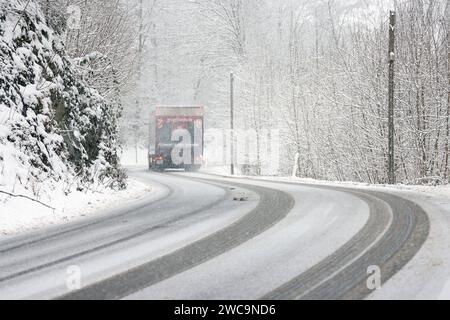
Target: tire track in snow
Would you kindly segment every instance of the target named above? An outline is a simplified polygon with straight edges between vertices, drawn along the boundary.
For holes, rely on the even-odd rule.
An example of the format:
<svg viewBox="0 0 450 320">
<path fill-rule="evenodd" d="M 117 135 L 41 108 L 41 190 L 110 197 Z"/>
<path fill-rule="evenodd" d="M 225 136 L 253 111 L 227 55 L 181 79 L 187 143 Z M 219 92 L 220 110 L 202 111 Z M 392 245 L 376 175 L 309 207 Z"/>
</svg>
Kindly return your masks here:
<svg viewBox="0 0 450 320">
<path fill-rule="evenodd" d="M 182 216 L 177 216 L 165 219 L 142 229 L 138 232 L 133 232 L 126 236 L 122 236 L 112 241 L 108 241 L 101 244 L 90 247 L 83 250 L 78 250 L 76 253 L 64 255 L 62 258 L 54 259 L 49 262 L 40 264 L 0 277 L 0 283 L 4 282 L 26 275 L 87 255 L 142 236 L 162 227 L 169 224 L 174 223 L 182 219 L 186 216 L 193 215 L 207 210 L 224 201 L 230 197 L 230 193 L 228 189 L 215 185 L 225 190 L 225 194 L 218 199 L 196 210 L 189 210 Z M 152 208 L 156 206 L 173 195 L 174 191 L 172 187 L 165 185 L 169 190 L 169 193 L 162 198 L 142 205 L 133 206 L 128 210 L 123 213 L 116 215 L 107 216 L 95 220 L 89 223 L 82 222 L 78 227 L 70 227 L 66 230 L 53 234 L 26 242 L 18 244 L 2 250 L 5 252 L 9 252 L 36 244 L 40 244 L 45 241 L 58 239 L 58 237 L 65 236 L 71 233 L 78 232 L 95 232 L 95 226 L 113 222 L 118 219 L 118 221 L 124 217 L 130 217 L 136 214 L 143 209 L 147 209 L 151 212 Z"/>
<path fill-rule="evenodd" d="M 255 209 L 234 223 L 215 233 L 176 251 L 111 278 L 104 280 L 63 296 L 59 299 L 119 299 L 138 291 L 209 260 L 238 246 L 268 229 L 287 216 L 294 205 L 294 199 L 286 193 L 272 189 L 244 184 L 220 181 L 220 183 L 253 191 L 259 195 L 260 201 Z M 204 182 L 211 183 L 209 179 L 196 179 Z"/>
<path fill-rule="evenodd" d="M 369 266 L 378 266 L 381 270 L 382 283 L 387 282 L 392 276 L 403 268 L 415 255 L 419 251 L 429 234 L 429 220 L 424 210 L 416 204 L 400 197 L 381 192 L 371 191 L 353 190 L 346 188 L 311 185 L 310 187 L 342 191 L 353 194 L 367 202 L 370 207 L 370 217 L 364 228 L 346 244 L 327 258 L 312 268 L 261 298 L 265 300 L 288 299 L 317 300 L 334 299 L 363 299 L 372 292 L 367 286 L 367 271 Z"/>
<path fill-rule="evenodd" d="M 317 300 L 334 299 L 365 299 L 372 291 L 367 287 L 368 271 L 369 266 L 380 266 L 382 283 L 386 283 L 391 277 L 402 269 L 418 252 L 428 237 L 430 228 L 429 218 L 424 210 L 414 202 L 385 192 L 355 189 L 335 186 L 326 186 L 302 184 L 292 182 L 272 181 L 276 183 L 304 186 L 319 189 L 325 189 L 349 193 L 365 201 L 370 206 L 370 216 L 366 224 L 349 242 L 315 266 L 283 285 L 262 297 L 261 300 L 292 299 Z M 214 180 L 233 179 L 239 179 L 210 173 Z M 246 179 L 252 181 L 272 182 L 270 180 L 258 179 Z"/>
</svg>

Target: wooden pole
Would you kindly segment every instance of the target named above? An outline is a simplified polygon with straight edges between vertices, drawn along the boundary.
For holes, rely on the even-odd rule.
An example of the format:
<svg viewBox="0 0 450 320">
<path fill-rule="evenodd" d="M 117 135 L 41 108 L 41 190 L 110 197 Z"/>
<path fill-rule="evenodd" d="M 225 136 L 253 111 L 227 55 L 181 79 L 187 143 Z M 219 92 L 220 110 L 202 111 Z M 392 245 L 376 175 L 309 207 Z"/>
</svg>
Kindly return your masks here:
<svg viewBox="0 0 450 320">
<path fill-rule="evenodd" d="M 390 11 L 389 36 L 389 89 L 388 122 L 388 141 L 388 178 L 389 184 L 396 184 L 395 169 L 395 134 L 394 111 L 395 103 L 394 99 L 395 85 L 395 78 L 394 80 L 395 72 L 395 35 L 396 15 L 395 11 Z"/>
</svg>

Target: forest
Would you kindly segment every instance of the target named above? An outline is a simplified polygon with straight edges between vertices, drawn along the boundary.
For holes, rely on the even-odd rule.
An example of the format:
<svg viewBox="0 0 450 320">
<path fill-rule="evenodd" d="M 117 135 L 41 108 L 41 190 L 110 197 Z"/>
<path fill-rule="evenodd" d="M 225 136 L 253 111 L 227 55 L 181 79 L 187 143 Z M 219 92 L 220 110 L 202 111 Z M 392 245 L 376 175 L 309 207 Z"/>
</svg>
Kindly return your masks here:
<svg viewBox="0 0 450 320">
<path fill-rule="evenodd" d="M 394 122 L 395 126 L 395 174 L 397 183 L 414 184 L 442 184 L 450 182 L 450 123 L 450 21 L 449 2 L 445 0 L 384 1 L 298 0 L 90 0 L 37 0 L 48 23 L 62 38 L 68 55 L 78 67 L 88 85 L 99 93 L 114 110 L 119 132 L 118 142 L 123 146 L 149 146 L 150 111 L 157 105 L 201 105 L 207 108 L 207 128 L 227 129 L 229 114 L 229 83 L 230 71 L 235 74 L 235 122 L 238 129 L 255 129 L 257 144 L 261 144 L 260 134 L 270 128 L 280 129 L 281 139 L 279 175 L 290 175 L 295 164 L 296 176 L 316 179 L 378 183 L 388 183 L 388 69 L 390 56 L 388 50 L 389 12 L 394 9 L 397 19 L 395 34 Z M 262 174 L 260 163 L 256 162 L 251 170 L 252 174 Z"/>
<path fill-rule="evenodd" d="M 387 183 L 388 167 L 388 53 L 389 10 L 395 10 L 397 17 L 395 51 L 395 170 L 397 183 L 444 183 L 449 181 L 450 44 L 449 33 L 450 26 L 449 2 L 444 0 L 389 1 L 217 0 L 170 1 L 144 0 L 126 2 L 94 0 L 72 2 L 80 8 L 80 27 L 67 31 L 67 46 L 70 54 L 77 59 L 87 59 L 95 71 L 91 76 L 91 84 L 110 99 L 116 99 L 123 104 L 122 143 L 148 145 L 148 126 L 151 109 L 158 104 L 190 104 L 207 106 L 209 128 L 226 128 L 229 114 L 229 72 L 234 72 L 236 80 L 235 86 L 236 126 L 242 129 L 253 128 L 259 133 L 268 128 L 280 128 L 283 143 L 280 156 L 282 163 L 280 174 L 289 174 L 297 153 L 299 157 L 297 175 L 314 179 L 347 180 L 375 183 Z"/>
</svg>

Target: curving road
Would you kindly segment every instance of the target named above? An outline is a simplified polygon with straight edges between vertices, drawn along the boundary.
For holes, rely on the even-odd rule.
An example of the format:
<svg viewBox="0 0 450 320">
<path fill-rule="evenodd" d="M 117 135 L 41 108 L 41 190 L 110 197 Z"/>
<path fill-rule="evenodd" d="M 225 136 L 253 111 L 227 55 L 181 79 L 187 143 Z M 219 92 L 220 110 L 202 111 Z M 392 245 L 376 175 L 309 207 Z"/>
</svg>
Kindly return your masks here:
<svg viewBox="0 0 450 320">
<path fill-rule="evenodd" d="M 380 266 L 383 283 L 401 269 L 417 252 L 428 236 L 429 224 L 426 213 L 412 202 L 386 193 L 268 181 L 237 179 L 199 174 L 153 174 L 135 169 L 129 173 L 133 178 L 157 187 L 157 192 L 130 207 L 123 207 L 95 218 L 45 230 L 0 242 L 0 299 L 9 299 L 262 299 L 361 299 L 371 293 L 366 284 L 368 266 Z M 67 286 L 69 266 L 75 266 L 81 271 L 82 289 L 70 292 Z"/>
</svg>

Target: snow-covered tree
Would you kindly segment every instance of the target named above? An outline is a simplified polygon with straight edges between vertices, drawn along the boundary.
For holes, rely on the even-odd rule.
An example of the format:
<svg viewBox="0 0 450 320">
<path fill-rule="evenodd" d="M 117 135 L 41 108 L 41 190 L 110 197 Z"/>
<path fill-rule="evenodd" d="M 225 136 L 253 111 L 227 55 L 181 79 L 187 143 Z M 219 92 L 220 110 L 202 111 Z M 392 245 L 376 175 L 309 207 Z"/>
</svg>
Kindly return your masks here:
<svg viewBox="0 0 450 320">
<path fill-rule="evenodd" d="M 36 1 L 30 1 L 25 5 L 18 1 L 0 1 L 0 170 L 1 184 L 8 187 L 19 185 L 39 195 L 41 188 L 52 187 L 59 183 L 69 192 L 74 188 L 82 189 L 91 187 L 93 183 L 99 183 L 109 187 L 120 188 L 125 187 L 125 175 L 119 164 L 117 150 L 118 146 L 117 111 L 96 90 L 90 87 L 80 71 L 79 66 L 69 57 L 59 34 L 49 26 L 41 9 Z"/>
</svg>

